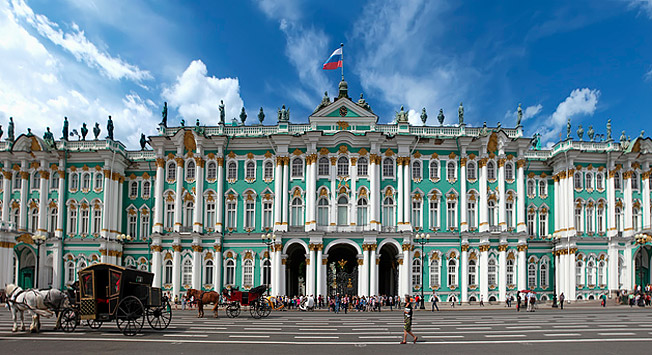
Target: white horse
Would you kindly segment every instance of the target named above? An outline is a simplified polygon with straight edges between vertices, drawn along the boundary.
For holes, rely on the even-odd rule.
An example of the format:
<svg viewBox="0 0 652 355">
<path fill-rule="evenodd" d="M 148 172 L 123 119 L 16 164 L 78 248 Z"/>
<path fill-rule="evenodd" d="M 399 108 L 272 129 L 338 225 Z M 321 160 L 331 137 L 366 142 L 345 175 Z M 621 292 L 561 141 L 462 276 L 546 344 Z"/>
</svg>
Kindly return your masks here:
<svg viewBox="0 0 652 355">
<path fill-rule="evenodd" d="M 34 289 L 24 290 L 16 285 L 12 284 L 7 284 L 6 289 L 7 301 L 12 315 L 13 325 L 12 332 L 16 332 L 18 329 L 17 319 L 20 312 L 21 330 L 25 331 L 24 316 L 24 312 L 27 311 L 32 315 L 32 321 L 30 328 L 30 332 L 38 332 L 40 328 L 40 315 L 49 318 L 55 314 L 51 309 L 59 310 L 61 308 L 68 305 L 67 295 L 57 289 L 43 290 L 43 291 Z M 58 329 L 60 325 L 60 320 L 58 316 L 55 329 Z"/>
</svg>

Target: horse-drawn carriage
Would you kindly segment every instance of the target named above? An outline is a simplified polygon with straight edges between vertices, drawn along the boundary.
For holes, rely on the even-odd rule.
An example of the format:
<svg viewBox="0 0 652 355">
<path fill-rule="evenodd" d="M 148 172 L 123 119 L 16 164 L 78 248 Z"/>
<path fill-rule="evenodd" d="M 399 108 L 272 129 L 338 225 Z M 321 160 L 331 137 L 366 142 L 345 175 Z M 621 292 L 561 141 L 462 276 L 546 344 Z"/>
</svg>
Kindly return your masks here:
<svg viewBox="0 0 652 355">
<path fill-rule="evenodd" d="M 79 288 L 75 293 L 75 298 L 71 299 L 72 307 L 63 310 L 61 317 L 61 323 L 64 331 L 71 332 L 75 330 L 79 320 L 86 320 L 89 327 L 96 329 L 100 328 L 103 322 L 115 321 L 118 327 L 124 335 L 133 336 L 141 331 L 146 317 L 151 328 L 157 330 L 164 330 L 169 326 L 172 316 L 169 300 L 162 293 L 160 288 L 152 287 L 153 274 L 149 272 L 126 268 L 114 265 L 101 263 L 92 265 L 79 271 Z"/>
<path fill-rule="evenodd" d="M 269 316 L 271 312 L 271 307 L 268 302 L 263 296 L 267 289 L 266 285 L 261 285 L 251 289 L 248 291 L 241 291 L 234 289 L 223 289 L 222 293 L 227 303 L 226 309 L 226 313 L 229 318 L 233 318 L 238 317 L 241 312 L 241 306 L 249 306 L 249 310 L 252 317 L 256 319 L 263 318 Z"/>
</svg>

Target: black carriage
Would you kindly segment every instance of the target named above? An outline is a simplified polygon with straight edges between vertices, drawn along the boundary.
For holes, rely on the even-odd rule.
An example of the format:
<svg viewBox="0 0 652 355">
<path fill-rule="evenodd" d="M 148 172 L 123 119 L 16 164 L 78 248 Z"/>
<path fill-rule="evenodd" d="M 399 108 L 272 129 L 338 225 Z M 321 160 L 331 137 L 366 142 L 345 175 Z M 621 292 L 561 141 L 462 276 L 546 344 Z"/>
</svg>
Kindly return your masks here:
<svg viewBox="0 0 652 355">
<path fill-rule="evenodd" d="M 267 286 L 261 285 L 251 289 L 248 291 L 240 291 L 236 289 L 223 289 L 222 294 L 226 301 L 226 313 L 229 318 L 233 318 L 238 317 L 241 311 L 241 306 L 249 306 L 250 313 L 253 318 L 258 319 L 267 317 L 271 312 L 271 307 L 263 295 L 267 291 Z"/>
<path fill-rule="evenodd" d="M 100 328 L 104 322 L 116 321 L 117 326 L 124 335 L 133 336 L 141 331 L 146 318 L 152 329 L 159 330 L 165 329 L 169 326 L 172 316 L 169 300 L 163 294 L 161 288 L 152 287 L 154 275 L 149 272 L 121 267 L 114 265 L 101 263 L 92 265 L 79 271 L 79 279 L 72 308 L 64 310 L 61 320 L 64 331 L 73 332 L 80 320 L 85 320 L 90 328 L 96 329 Z"/>
</svg>

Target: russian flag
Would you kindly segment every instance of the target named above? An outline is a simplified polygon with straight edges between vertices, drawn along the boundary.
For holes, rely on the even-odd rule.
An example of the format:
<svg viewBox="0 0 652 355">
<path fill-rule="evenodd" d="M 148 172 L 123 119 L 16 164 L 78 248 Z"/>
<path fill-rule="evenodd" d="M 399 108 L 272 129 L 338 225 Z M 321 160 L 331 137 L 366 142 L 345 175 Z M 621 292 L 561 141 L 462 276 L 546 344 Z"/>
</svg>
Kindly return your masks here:
<svg viewBox="0 0 652 355">
<path fill-rule="evenodd" d="M 323 65 L 323 69 L 326 70 L 331 70 L 335 69 L 340 68 L 343 66 L 342 55 L 342 49 L 341 47 L 337 49 L 336 49 L 329 58 Z"/>
</svg>

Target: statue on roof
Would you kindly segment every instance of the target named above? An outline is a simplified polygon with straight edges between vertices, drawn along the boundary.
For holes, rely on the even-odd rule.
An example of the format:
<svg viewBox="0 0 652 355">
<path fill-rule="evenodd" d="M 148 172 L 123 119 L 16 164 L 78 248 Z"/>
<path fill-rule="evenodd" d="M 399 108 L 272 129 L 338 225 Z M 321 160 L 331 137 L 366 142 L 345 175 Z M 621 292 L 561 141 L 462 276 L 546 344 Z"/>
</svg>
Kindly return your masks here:
<svg viewBox="0 0 652 355">
<path fill-rule="evenodd" d="M 261 107 L 259 112 L 257 116 L 260 124 L 262 125 L 264 120 L 265 116 L 263 109 L 263 107 Z"/>
<path fill-rule="evenodd" d="M 588 130 L 587 134 L 591 142 L 595 141 L 594 140 L 595 132 L 592 126 L 593 125 L 590 125 Z"/>
<path fill-rule="evenodd" d="M 487 136 L 488 134 L 488 130 L 486 121 L 484 121 L 483 124 L 482 128 L 480 130 L 479 135 L 482 136 Z"/>
<path fill-rule="evenodd" d="M 372 111 L 369 104 L 366 101 L 363 97 L 363 96 L 362 92 L 360 95 L 360 99 L 358 100 L 357 104 L 366 110 L 371 112 Z"/>
<path fill-rule="evenodd" d="M 497 126 L 495 131 L 500 131 L 501 129 L 501 122 L 499 122 L 498 121 Z"/>
<path fill-rule="evenodd" d="M 15 128 L 14 127 L 13 117 L 10 117 L 9 120 L 8 129 L 8 133 L 7 140 L 11 142 L 12 142 L 15 140 L 14 131 Z"/>
<path fill-rule="evenodd" d="M 570 118 L 568 118 L 566 128 L 567 134 L 566 139 L 570 139 L 571 137 L 571 123 Z"/>
<path fill-rule="evenodd" d="M 113 132 L 114 130 L 114 125 L 111 117 L 109 114 L 108 118 L 107 127 L 108 134 L 107 138 L 110 140 L 113 140 L 114 138 Z"/>
<path fill-rule="evenodd" d="M 645 132 L 645 130 L 641 130 L 639 138 L 644 138 Z"/>
<path fill-rule="evenodd" d="M 458 109 L 458 113 L 459 125 L 465 124 L 464 123 L 464 109 L 462 101 Z"/>
<path fill-rule="evenodd" d="M 623 130 L 621 135 L 620 138 L 620 142 L 626 141 L 627 139 L 627 137 L 625 131 Z"/>
<path fill-rule="evenodd" d="M 164 102 L 164 107 L 162 113 L 162 120 L 160 124 L 165 127 L 167 126 L 168 110 L 167 106 L 167 102 Z"/>
<path fill-rule="evenodd" d="M 219 124 L 224 125 L 225 123 L 225 106 L 223 102 L 223 100 L 220 101 L 219 110 L 220 116 L 220 120 Z"/>
<path fill-rule="evenodd" d="M 45 143 L 49 146 L 53 148 L 55 147 L 54 137 L 52 132 L 50 131 L 50 127 L 46 127 L 46 132 L 44 132 L 43 139 Z"/>
<path fill-rule="evenodd" d="M 424 125 L 425 125 L 428 117 L 426 111 L 426 107 L 422 108 L 422 112 L 420 116 L 421 120 L 423 124 Z"/>
<path fill-rule="evenodd" d="M 612 140 L 611 133 L 612 135 L 612 130 L 611 119 L 608 119 L 607 124 L 607 132 L 606 137 L 607 135 L 607 141 L 611 141 Z"/>
<path fill-rule="evenodd" d="M 32 131 L 31 133 L 31 128 L 27 128 L 27 132 L 28 131 L 26 135 L 28 137 L 34 136 L 33 135 Z"/>
<path fill-rule="evenodd" d="M 94 136 L 96 141 L 98 138 L 101 132 L 101 127 L 100 129 L 99 123 L 96 122 L 94 127 L 93 130 Z"/>
<path fill-rule="evenodd" d="M 404 106 L 401 106 L 400 111 L 398 112 L 396 112 L 396 122 L 399 123 L 407 123 L 408 121 L 408 113 L 404 110 Z"/>
<path fill-rule="evenodd" d="M 141 134 L 140 142 L 141 150 L 145 150 L 146 144 L 147 144 L 147 140 L 145 135 L 146 134 L 142 133 Z"/>
<path fill-rule="evenodd" d="M 245 124 L 247 118 L 247 115 L 244 107 L 242 107 L 242 109 L 239 117 L 240 117 L 241 123 L 242 125 L 246 125 Z"/>
<path fill-rule="evenodd" d="M 580 141 L 582 141 L 583 140 L 584 130 L 583 131 L 582 125 L 579 125 L 577 130 L 576 132 Z"/>
<path fill-rule="evenodd" d="M 4 132 L 2 129 L 2 125 L 0 125 L 0 140 Z"/>
<path fill-rule="evenodd" d="M 532 146 L 534 150 L 539 150 L 541 149 L 540 140 L 540 133 L 535 133 L 532 140 Z"/>
<path fill-rule="evenodd" d="M 289 122 L 290 113 L 288 108 L 287 110 L 284 104 L 281 109 L 278 110 L 278 121 L 281 122 Z"/>
<path fill-rule="evenodd" d="M 81 130 L 81 133 L 82 141 L 85 141 L 85 138 L 88 133 L 89 130 L 88 129 L 86 123 L 83 123 Z"/>
<path fill-rule="evenodd" d="M 63 136 L 62 135 L 62 140 L 66 140 L 67 142 L 69 135 L 69 123 L 67 117 L 64 117 L 64 120 L 62 132 Z"/>
<path fill-rule="evenodd" d="M 327 91 L 324 92 L 324 98 L 323 96 L 322 100 L 313 113 L 319 111 L 325 107 L 327 107 L 331 103 L 329 98 L 328 95 Z"/>
<path fill-rule="evenodd" d="M 522 110 L 520 102 L 517 109 L 517 127 L 522 125 L 521 124 L 521 123 L 523 115 L 523 111 Z"/>
<path fill-rule="evenodd" d="M 443 123 L 445 119 L 444 112 L 443 114 L 443 109 L 440 108 L 439 113 L 437 117 L 438 120 L 440 125 L 443 125 Z"/>
</svg>

